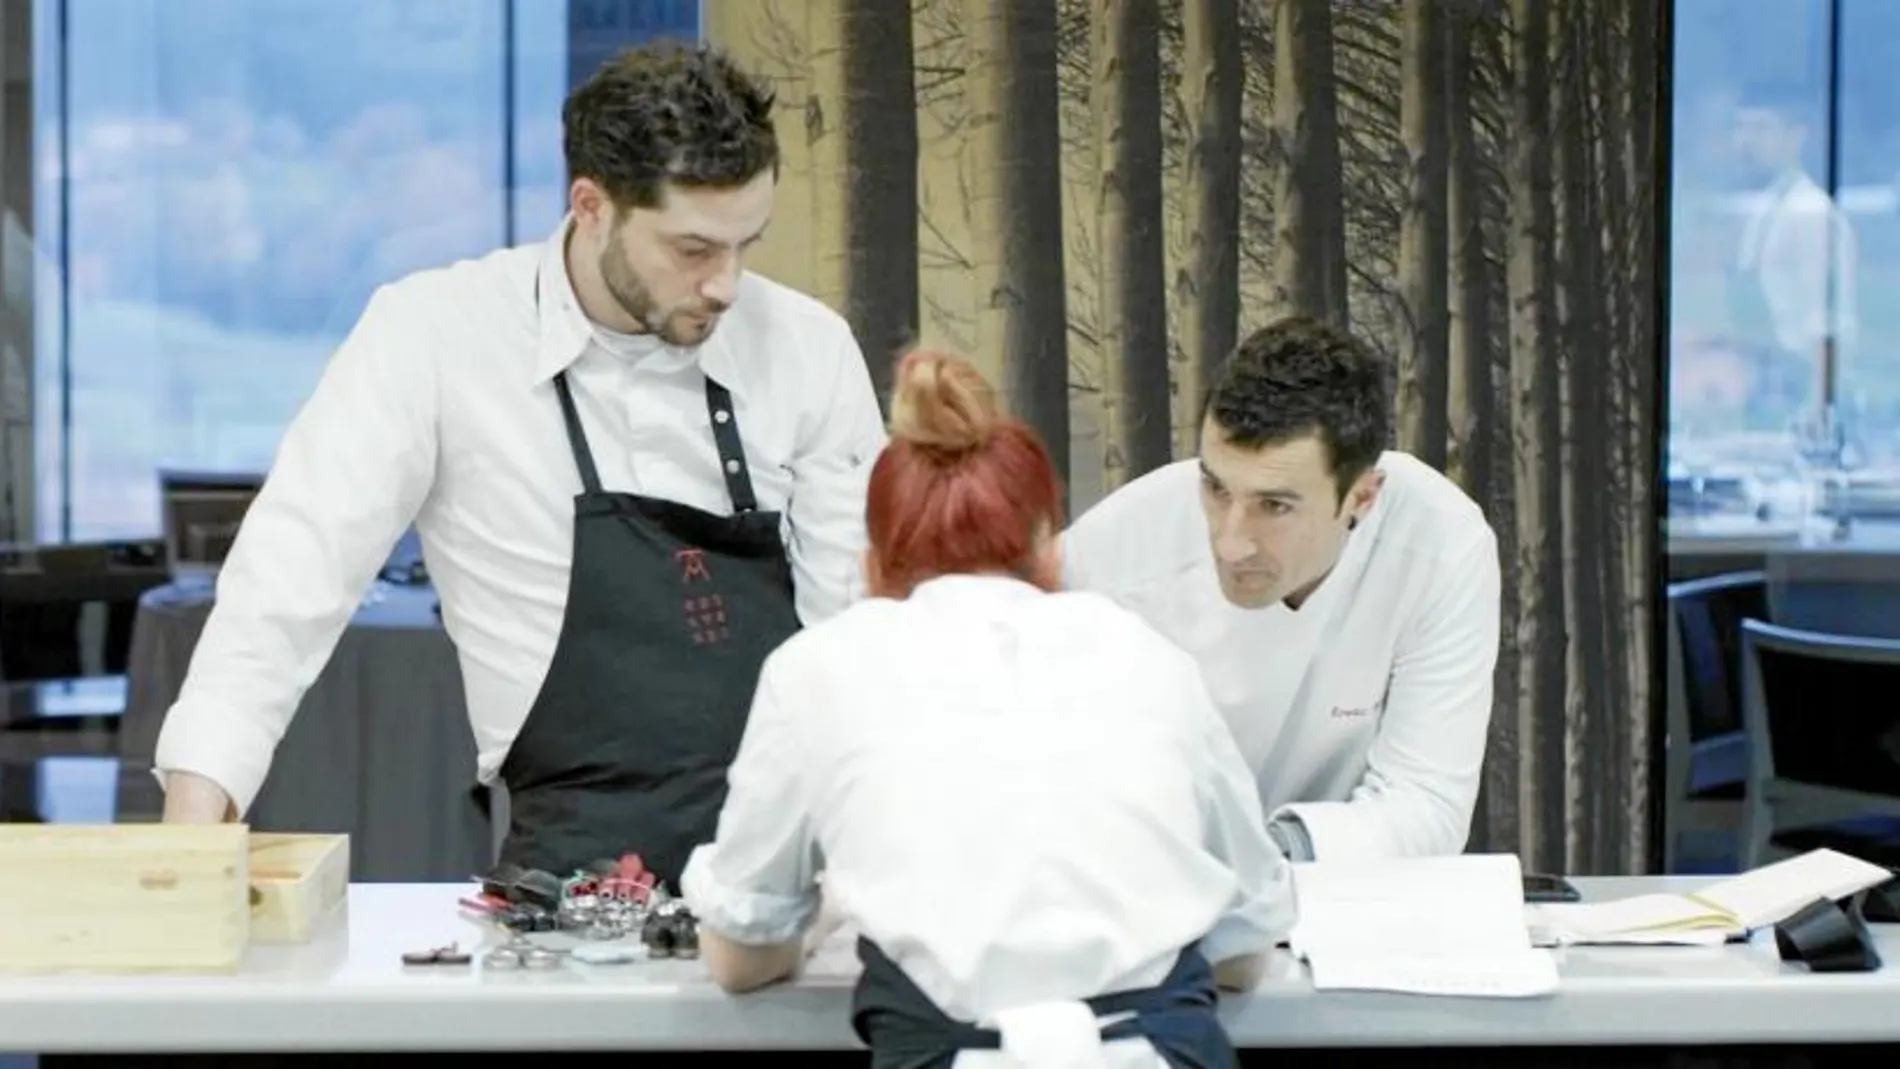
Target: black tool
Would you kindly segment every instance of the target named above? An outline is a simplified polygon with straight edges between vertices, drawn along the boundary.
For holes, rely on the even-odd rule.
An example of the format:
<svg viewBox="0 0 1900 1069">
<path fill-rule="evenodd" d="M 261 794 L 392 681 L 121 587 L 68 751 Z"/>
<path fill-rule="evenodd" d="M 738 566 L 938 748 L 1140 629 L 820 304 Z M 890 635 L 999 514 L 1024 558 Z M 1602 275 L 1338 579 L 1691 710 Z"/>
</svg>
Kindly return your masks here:
<svg viewBox="0 0 1900 1069">
<path fill-rule="evenodd" d="M 566 885 L 560 878 L 540 870 L 528 869 L 509 863 L 503 863 L 498 865 L 481 879 L 483 893 L 518 906 L 528 906 L 550 912 L 559 911 Z"/>
<path fill-rule="evenodd" d="M 510 901 L 550 912 L 558 912 L 563 898 L 565 887 L 564 881 L 552 874 L 539 870 L 524 870 L 514 883 Z"/>
<path fill-rule="evenodd" d="M 1866 922 L 1873 923 L 1900 923 L 1900 874 L 1896 874 L 1894 878 L 1865 892 L 1861 902 L 1861 911 Z"/>
<path fill-rule="evenodd" d="M 514 901 L 512 889 L 525 870 L 511 863 L 504 862 L 497 865 L 481 878 L 481 886 L 483 894 L 507 901 Z"/>
<path fill-rule="evenodd" d="M 1525 874 L 1522 881 L 1523 885 L 1524 901 L 1528 903 L 1576 902 L 1582 899 L 1578 889 L 1563 877 L 1546 874 Z"/>
<path fill-rule="evenodd" d="M 690 914 L 682 913 L 671 918 L 674 924 L 673 934 L 673 952 L 675 957 L 686 959 L 698 958 L 699 952 L 699 942 L 696 921 Z"/>
<path fill-rule="evenodd" d="M 1855 896 L 1842 903 L 1820 897 L 1776 926 L 1773 932 L 1781 961 L 1805 964 L 1813 972 L 1874 972 L 1882 968 L 1882 960 L 1861 910 L 1861 896 Z"/>
<path fill-rule="evenodd" d="M 555 931 L 559 929 L 558 916 L 533 906 L 519 905 L 493 915 L 496 925 L 507 930 L 522 933 Z"/>
<path fill-rule="evenodd" d="M 668 915 L 656 911 L 648 915 L 642 929 L 641 937 L 651 956 L 657 958 L 673 957 L 675 951 L 676 931 Z"/>
<path fill-rule="evenodd" d="M 405 952 L 402 956 L 402 962 L 406 965 L 419 966 L 442 965 L 468 965 L 471 961 L 473 956 L 460 950 L 458 943 L 425 951 Z"/>
</svg>

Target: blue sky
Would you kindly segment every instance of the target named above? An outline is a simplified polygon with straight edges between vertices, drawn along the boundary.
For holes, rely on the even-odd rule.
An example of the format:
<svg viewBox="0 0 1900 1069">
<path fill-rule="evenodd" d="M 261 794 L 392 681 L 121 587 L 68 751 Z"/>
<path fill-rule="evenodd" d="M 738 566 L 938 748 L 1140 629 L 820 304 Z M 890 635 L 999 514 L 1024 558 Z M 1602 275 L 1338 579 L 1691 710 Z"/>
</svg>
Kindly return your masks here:
<svg viewBox="0 0 1900 1069">
<path fill-rule="evenodd" d="M 654 22 L 688 30 L 696 4 L 679 0 L 572 0 L 515 0 L 512 130 L 507 100 L 504 0 L 66 0 L 70 237 L 72 432 L 63 444 L 58 420 L 39 420 L 40 532 L 56 538 L 61 447 L 72 455 L 74 538 L 134 536 L 156 530 L 155 468 L 169 466 L 263 470 L 279 435 L 376 286 L 415 270 L 481 254 L 503 243 L 511 201 L 517 242 L 537 240 L 557 222 L 563 201 L 558 112 L 570 80 L 570 16 L 608 38 L 573 43 L 584 64 Z M 40 412 L 59 412 L 59 126 L 56 88 L 58 0 L 36 0 L 37 284 Z M 503 162 L 512 133 L 514 186 Z"/>
</svg>

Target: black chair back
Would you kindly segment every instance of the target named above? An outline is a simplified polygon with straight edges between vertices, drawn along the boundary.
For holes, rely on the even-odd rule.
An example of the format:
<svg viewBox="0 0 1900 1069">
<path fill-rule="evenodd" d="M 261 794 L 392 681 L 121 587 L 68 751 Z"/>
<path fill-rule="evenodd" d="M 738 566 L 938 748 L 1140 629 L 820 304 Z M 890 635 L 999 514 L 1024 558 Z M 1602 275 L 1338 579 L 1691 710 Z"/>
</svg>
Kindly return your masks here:
<svg viewBox="0 0 1900 1069">
<path fill-rule="evenodd" d="M 1742 621 L 1767 617 L 1767 594 L 1764 573 L 1757 571 L 1724 574 L 1669 585 L 1668 596 L 1681 650 L 1682 678 L 1690 742 L 1742 731 Z"/>
<path fill-rule="evenodd" d="M 1750 620 L 1744 630 L 1754 648 L 1760 688 L 1761 715 L 1765 715 L 1774 779 L 1900 799 L 1900 691 L 1900 641 L 1816 633 Z"/>
</svg>

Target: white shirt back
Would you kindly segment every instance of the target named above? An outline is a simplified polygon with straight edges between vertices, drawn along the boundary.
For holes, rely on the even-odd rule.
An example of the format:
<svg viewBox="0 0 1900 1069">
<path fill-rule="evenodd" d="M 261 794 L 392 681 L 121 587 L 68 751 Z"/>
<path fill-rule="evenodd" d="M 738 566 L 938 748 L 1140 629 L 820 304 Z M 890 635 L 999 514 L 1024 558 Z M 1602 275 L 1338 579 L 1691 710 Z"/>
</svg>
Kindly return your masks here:
<svg viewBox="0 0 1900 1069">
<path fill-rule="evenodd" d="M 1499 631 L 1499 571 L 1495 538 L 1479 507 L 1442 474 L 1403 452 L 1386 452 L 1377 463 L 1386 478 L 1374 506 L 1353 532 L 1333 570 L 1297 611 L 1280 603 L 1261 609 L 1236 608 L 1220 592 L 1200 496 L 1198 461 L 1179 461 L 1132 481 L 1083 515 L 1063 537 L 1065 580 L 1073 588 L 1100 592 L 1133 611 L 1194 657 L 1256 780 L 1268 817 L 1291 812 L 1305 824 L 1320 859 L 1458 853 L 1465 843 L 1485 750 Z"/>
<path fill-rule="evenodd" d="M 682 880 L 687 899 L 708 928 L 752 944 L 791 939 L 809 922 L 818 898 L 811 881 L 822 859 L 826 896 L 950 1016 L 978 1023 L 999 1010 L 1154 985 L 1164 978 L 1183 948 L 1199 943 L 1210 962 L 1267 949 L 1292 924 L 1293 908 L 1287 862 L 1267 838 L 1249 773 L 1188 658 L 1132 615 L 1095 594 L 1046 594 L 1013 578 L 949 576 L 923 584 L 907 600 L 869 600 L 793 638 L 767 662 L 716 842 L 696 852 Z"/>
</svg>

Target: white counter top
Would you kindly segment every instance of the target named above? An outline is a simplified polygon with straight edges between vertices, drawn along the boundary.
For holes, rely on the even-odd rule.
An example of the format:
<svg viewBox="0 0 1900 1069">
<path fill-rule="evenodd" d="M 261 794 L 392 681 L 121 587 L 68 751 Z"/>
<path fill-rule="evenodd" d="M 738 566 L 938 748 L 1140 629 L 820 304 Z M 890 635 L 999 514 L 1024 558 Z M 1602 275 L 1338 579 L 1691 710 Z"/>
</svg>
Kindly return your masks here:
<svg viewBox="0 0 1900 1069">
<path fill-rule="evenodd" d="M 695 960 L 593 966 L 571 962 L 550 971 L 484 972 L 478 949 L 498 937 L 457 910 L 464 885 L 355 885 L 346 905 L 308 946 L 253 948 L 241 974 L 227 977 L 0 977 L 0 1048 L 40 1052 L 281 1051 L 287 1050 L 836 1049 L 858 1046 L 846 1020 L 856 961 L 843 939 L 825 948 L 799 983 L 743 997 L 728 997 L 707 981 Z M 1875 929 L 1888 968 L 1873 974 L 1817 975 L 1779 963 L 1771 941 L 1724 947 L 1573 948 L 1560 952 L 1563 991 L 1553 999 L 1492 1001 L 1313 991 L 1300 966 L 1282 956 L 1257 993 L 1225 1000 L 1224 1015 L 1240 1046 L 1505 1046 L 1595 1044 L 1900 1042 L 1900 925 Z M 453 942 L 477 953 L 467 966 L 404 966 L 400 955 Z M 1632 894 L 1668 885 L 1662 880 L 1577 880 L 1591 898 Z"/>
</svg>

